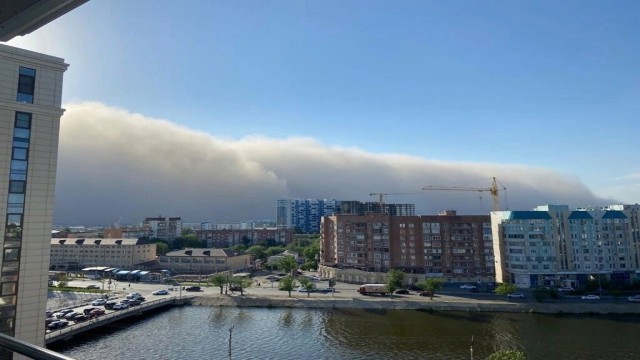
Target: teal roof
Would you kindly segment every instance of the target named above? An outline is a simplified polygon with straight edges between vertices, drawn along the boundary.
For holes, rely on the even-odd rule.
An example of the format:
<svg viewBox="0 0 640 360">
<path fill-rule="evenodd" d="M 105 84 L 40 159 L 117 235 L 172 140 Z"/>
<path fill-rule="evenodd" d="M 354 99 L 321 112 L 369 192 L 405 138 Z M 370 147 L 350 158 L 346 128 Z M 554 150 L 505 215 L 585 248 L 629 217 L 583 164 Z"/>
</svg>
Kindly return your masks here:
<svg viewBox="0 0 640 360">
<path fill-rule="evenodd" d="M 621 211 L 606 211 L 603 216 L 602 218 L 605 219 L 625 219 L 628 217 Z"/>
<path fill-rule="evenodd" d="M 548 213 L 544 211 L 512 211 L 509 217 L 510 220 L 550 220 L 552 219 Z"/>
<path fill-rule="evenodd" d="M 581 220 L 585 219 L 587 220 L 591 220 L 594 218 L 586 211 L 572 211 L 568 218 L 570 220 Z"/>
</svg>

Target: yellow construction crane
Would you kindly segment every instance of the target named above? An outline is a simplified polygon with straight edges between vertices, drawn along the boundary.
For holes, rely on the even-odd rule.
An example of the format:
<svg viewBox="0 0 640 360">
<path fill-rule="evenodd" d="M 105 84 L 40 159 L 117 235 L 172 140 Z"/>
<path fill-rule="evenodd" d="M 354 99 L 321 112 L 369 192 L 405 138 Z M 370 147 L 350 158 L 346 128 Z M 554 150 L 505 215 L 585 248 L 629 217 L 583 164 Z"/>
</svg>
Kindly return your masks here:
<svg viewBox="0 0 640 360">
<path fill-rule="evenodd" d="M 470 187 L 452 186 L 448 187 L 442 186 L 427 186 L 422 188 L 422 190 L 436 190 L 459 191 L 469 191 L 484 192 L 488 192 L 492 195 L 493 201 L 493 211 L 499 211 L 500 207 L 499 196 L 499 191 L 503 191 L 507 188 L 503 186 L 499 188 L 498 183 L 495 177 L 493 177 L 492 185 L 488 188 L 480 188 Z"/>
</svg>

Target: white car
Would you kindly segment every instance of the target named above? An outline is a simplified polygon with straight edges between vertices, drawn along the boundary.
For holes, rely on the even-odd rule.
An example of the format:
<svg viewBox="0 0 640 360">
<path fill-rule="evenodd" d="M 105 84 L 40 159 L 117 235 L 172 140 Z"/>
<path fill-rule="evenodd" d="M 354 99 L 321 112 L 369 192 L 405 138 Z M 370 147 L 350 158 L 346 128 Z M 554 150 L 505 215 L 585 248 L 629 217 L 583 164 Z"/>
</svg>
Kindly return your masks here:
<svg viewBox="0 0 640 360">
<path fill-rule="evenodd" d="M 157 290 L 151 293 L 154 295 L 168 295 L 169 293 L 169 291 L 164 289 L 160 289 L 162 290 Z"/>
<path fill-rule="evenodd" d="M 585 295 L 587 296 L 582 296 L 581 299 L 584 300 L 600 300 L 600 297 L 597 295 Z"/>
<path fill-rule="evenodd" d="M 90 304 L 93 306 L 101 306 L 107 303 L 107 300 L 105 299 L 97 299 Z"/>
<path fill-rule="evenodd" d="M 131 293 L 126 296 L 127 299 L 136 299 L 142 296 L 140 293 Z"/>
<path fill-rule="evenodd" d="M 569 288 L 558 288 L 558 292 L 570 292 L 574 290 L 575 289 Z"/>
<path fill-rule="evenodd" d="M 507 298 L 520 299 L 524 299 L 525 297 L 523 293 L 512 293 L 507 295 Z"/>
<path fill-rule="evenodd" d="M 638 295 L 634 296 L 628 297 L 628 301 L 631 302 L 640 302 L 640 295 Z"/>
<path fill-rule="evenodd" d="M 476 289 L 476 286 L 472 285 L 465 284 L 460 286 L 460 289 Z"/>
</svg>

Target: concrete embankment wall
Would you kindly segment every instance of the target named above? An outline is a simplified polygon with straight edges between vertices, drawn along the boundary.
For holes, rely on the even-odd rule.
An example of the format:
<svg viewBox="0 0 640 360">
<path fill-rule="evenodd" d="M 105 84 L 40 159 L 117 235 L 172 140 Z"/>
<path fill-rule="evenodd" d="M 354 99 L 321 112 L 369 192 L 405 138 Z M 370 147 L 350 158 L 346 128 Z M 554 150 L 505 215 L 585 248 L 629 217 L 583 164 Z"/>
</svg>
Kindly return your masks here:
<svg viewBox="0 0 640 360">
<path fill-rule="evenodd" d="M 201 296 L 193 299 L 191 303 L 197 306 L 228 307 L 255 307 L 278 308 L 329 308 L 382 309 L 415 310 L 472 312 L 495 312 L 565 314 L 640 314 L 640 304 L 616 303 L 526 303 L 487 302 L 480 303 L 466 302 L 418 301 L 411 301 L 399 299 L 382 299 L 378 300 L 366 298 L 360 299 L 356 298 L 324 299 L 302 298 L 277 298 L 234 296 Z"/>
</svg>

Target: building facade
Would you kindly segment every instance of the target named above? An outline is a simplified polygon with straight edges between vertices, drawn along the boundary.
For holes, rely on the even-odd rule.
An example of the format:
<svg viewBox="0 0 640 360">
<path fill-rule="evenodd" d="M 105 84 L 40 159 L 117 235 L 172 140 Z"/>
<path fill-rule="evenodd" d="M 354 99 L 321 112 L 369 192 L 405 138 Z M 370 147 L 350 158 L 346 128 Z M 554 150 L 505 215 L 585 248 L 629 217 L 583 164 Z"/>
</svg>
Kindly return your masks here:
<svg viewBox="0 0 640 360">
<path fill-rule="evenodd" d="M 67 66 L 62 59 L 0 44 L 0 230 L 3 234 L 0 285 L 0 331 L 37 345 L 43 345 L 45 330 L 42 315 L 46 309 L 48 269 L 57 160 L 60 118 L 63 113 L 61 106 L 62 78 Z"/>
<path fill-rule="evenodd" d="M 323 216 L 342 214 L 363 215 L 372 213 L 379 214 L 381 213 L 396 216 L 415 216 L 415 204 L 382 204 L 382 210 L 379 203 L 375 202 L 370 202 L 310 199 L 279 199 L 277 202 L 277 210 L 276 225 L 278 228 L 293 229 L 298 233 L 319 233 L 321 220 Z"/>
<path fill-rule="evenodd" d="M 637 278 L 637 272 L 640 268 L 638 256 L 638 205 L 615 205 L 604 207 L 579 208 L 571 211 L 567 205 L 543 205 L 535 208 L 531 211 L 504 211 L 492 212 L 492 231 L 494 239 L 494 251 L 496 258 L 496 277 L 498 281 L 513 283 L 522 288 L 541 286 L 581 286 L 594 279 L 605 279 L 614 283 L 627 284 Z"/>
<path fill-rule="evenodd" d="M 248 270 L 251 266 L 251 255 L 247 253 L 227 249 L 201 248 L 196 249 L 188 249 L 173 251 L 159 257 L 159 263 L 162 268 L 178 274 L 200 274 L 204 275 L 226 271 L 237 271 Z"/>
<path fill-rule="evenodd" d="M 180 217 L 152 217 L 150 218 L 145 218 L 143 222 L 143 227 L 145 228 L 148 237 L 171 241 L 181 236 L 182 232 L 182 222 Z"/>
<path fill-rule="evenodd" d="M 112 239 L 90 238 L 83 239 L 69 238 L 63 239 L 55 238 L 50 240 L 51 249 L 50 262 L 50 270 L 78 270 L 89 267 L 101 266 L 105 267 L 123 269 L 123 270 L 136 268 L 136 265 L 142 264 L 156 259 L 156 244 L 146 242 L 136 239 Z"/>
<path fill-rule="evenodd" d="M 206 241 L 207 247 L 212 248 L 226 248 L 238 245 L 250 246 L 268 240 L 273 240 L 277 243 L 282 243 L 287 244 L 293 241 L 294 231 L 291 229 L 262 228 L 258 229 L 214 230 L 195 230 L 196 240 Z"/>
<path fill-rule="evenodd" d="M 421 274 L 431 277 L 441 277 L 448 281 L 494 281 L 493 250 L 490 217 L 483 215 L 470 215 L 460 216 L 449 210 L 440 215 L 426 216 L 394 216 L 383 214 L 326 216 L 323 218 L 320 247 L 320 265 L 342 268 L 350 268 L 378 272 L 386 272 L 390 269 L 401 269 L 408 273 Z"/>
</svg>

